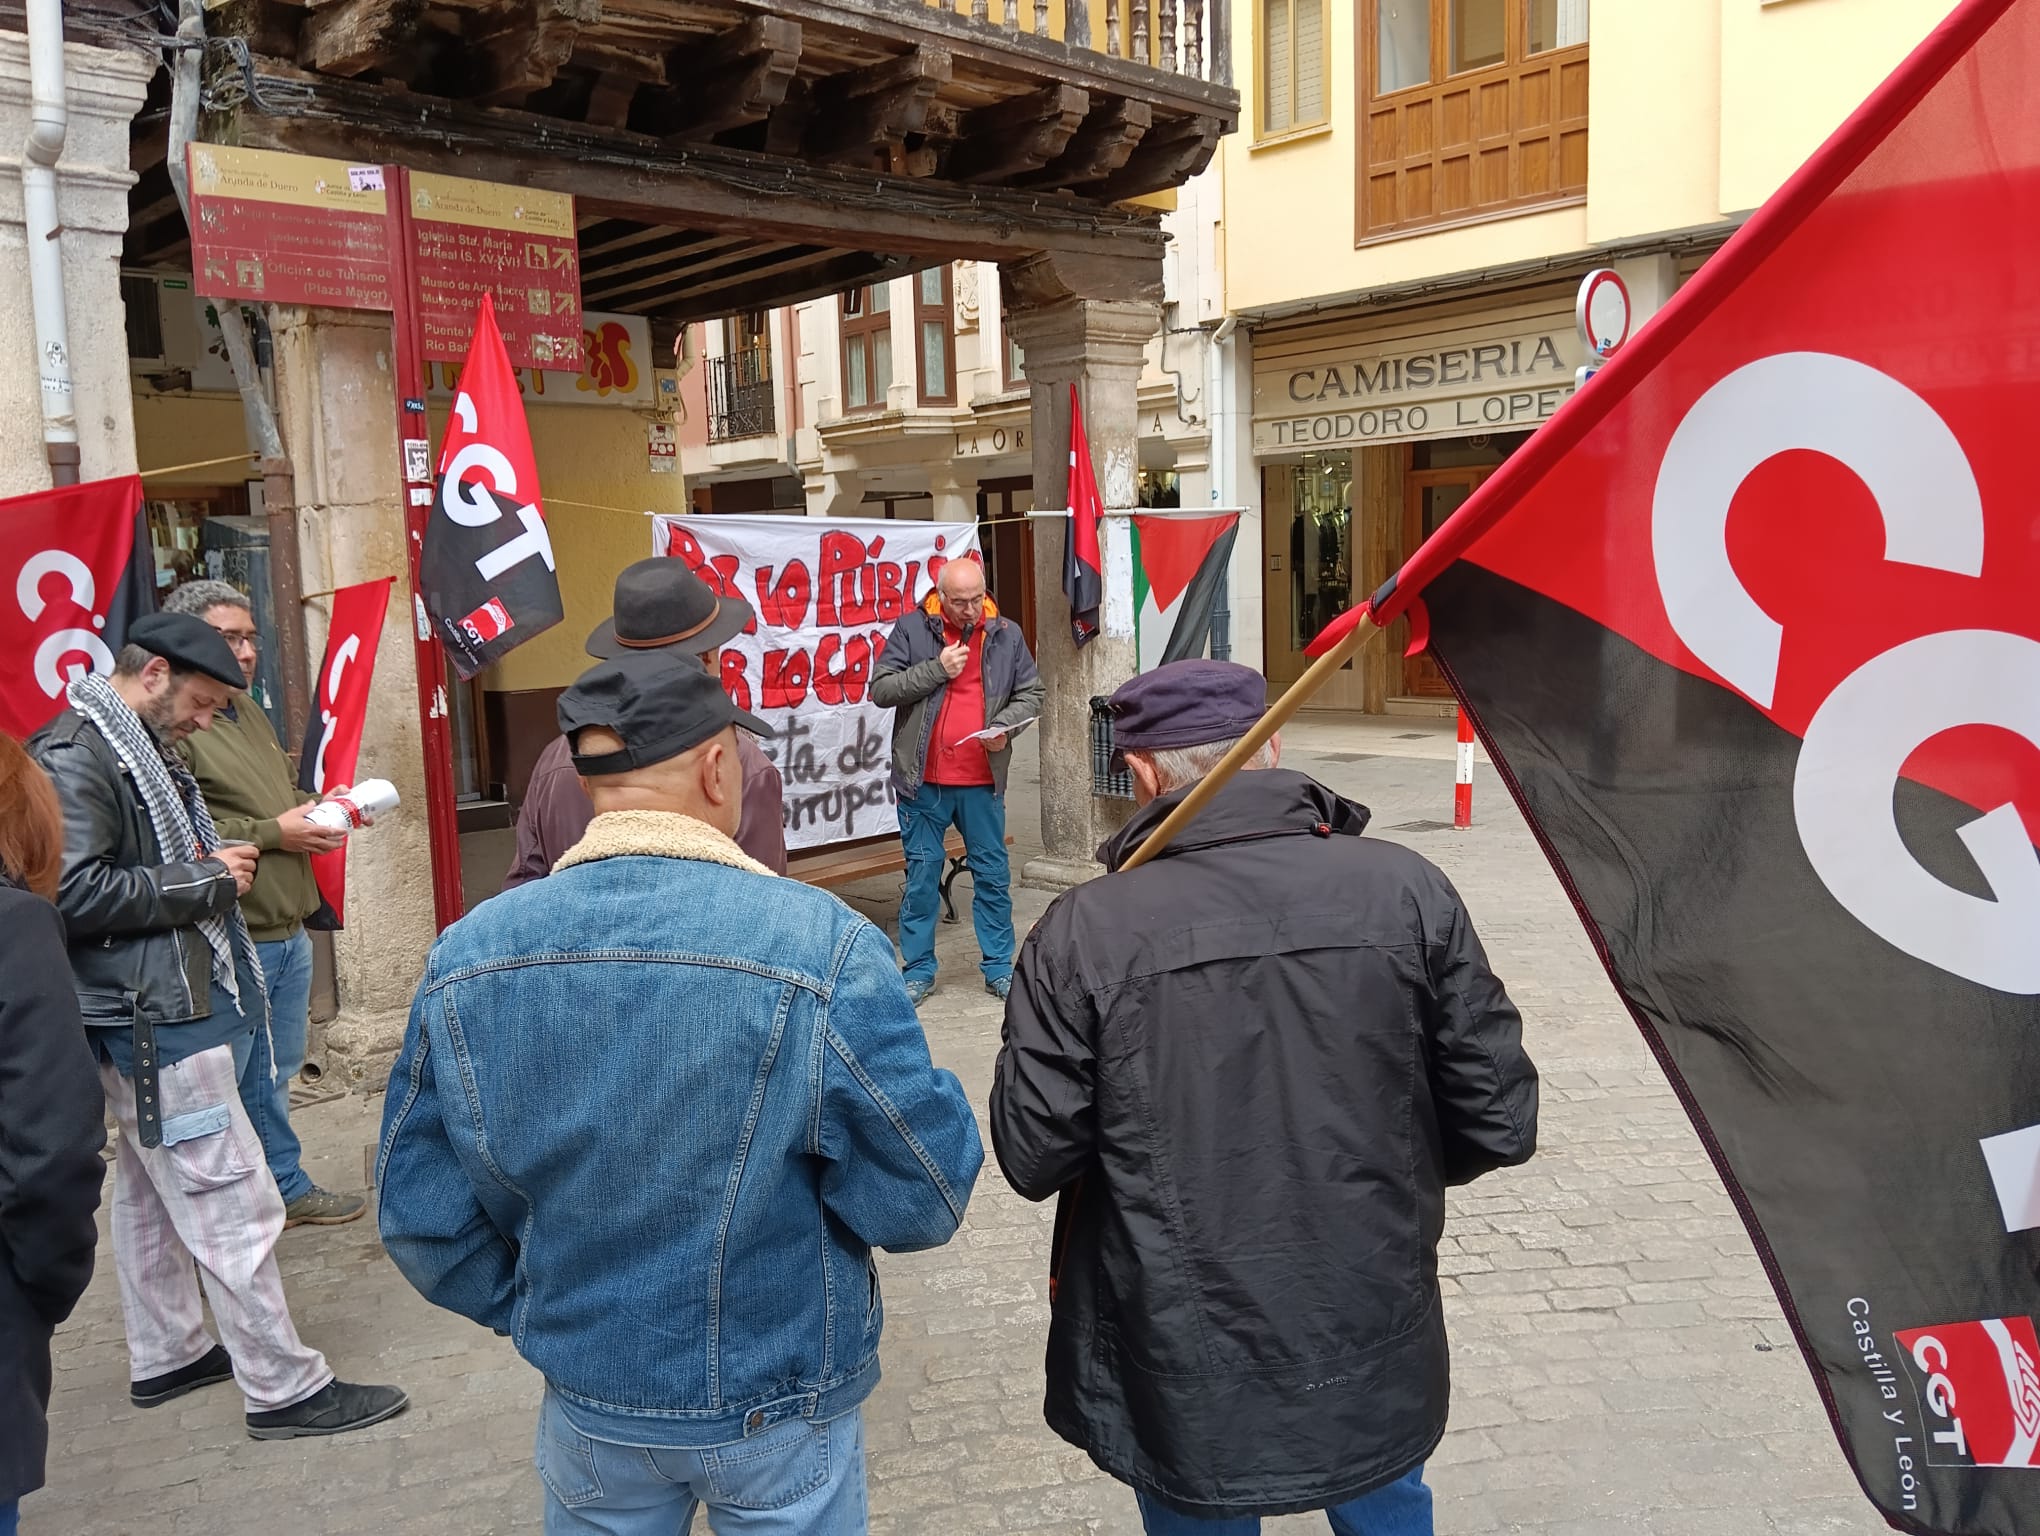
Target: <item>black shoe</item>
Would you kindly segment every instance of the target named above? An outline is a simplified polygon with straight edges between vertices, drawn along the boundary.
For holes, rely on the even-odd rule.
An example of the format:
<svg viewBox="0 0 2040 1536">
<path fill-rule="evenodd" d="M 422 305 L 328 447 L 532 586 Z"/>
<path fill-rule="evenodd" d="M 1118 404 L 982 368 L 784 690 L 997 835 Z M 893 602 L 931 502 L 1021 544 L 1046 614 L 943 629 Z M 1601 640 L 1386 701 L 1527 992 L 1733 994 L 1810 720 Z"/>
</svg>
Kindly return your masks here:
<svg viewBox="0 0 2040 1536">
<path fill-rule="evenodd" d="M 335 1380 L 309 1399 L 287 1408 L 246 1414 L 246 1424 L 250 1439 L 272 1440 L 340 1434 L 374 1425 L 401 1413 L 408 1406 L 408 1395 L 396 1387 L 354 1385 Z"/>
<path fill-rule="evenodd" d="M 232 1360 L 224 1348 L 216 1343 L 207 1354 L 184 1368 L 143 1380 L 131 1382 L 130 1394 L 133 1405 L 145 1408 L 159 1406 L 203 1387 L 231 1380 L 233 1375 Z"/>
</svg>

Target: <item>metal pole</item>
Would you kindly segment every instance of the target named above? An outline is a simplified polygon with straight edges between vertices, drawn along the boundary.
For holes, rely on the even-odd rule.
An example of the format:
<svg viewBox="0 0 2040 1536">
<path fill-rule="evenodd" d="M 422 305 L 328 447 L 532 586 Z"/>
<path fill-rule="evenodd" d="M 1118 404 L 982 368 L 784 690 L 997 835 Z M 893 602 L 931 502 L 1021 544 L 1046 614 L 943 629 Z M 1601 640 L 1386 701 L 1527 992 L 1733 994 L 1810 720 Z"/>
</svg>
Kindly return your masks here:
<svg viewBox="0 0 2040 1536">
<path fill-rule="evenodd" d="M 423 541 L 432 500 L 432 477 L 428 450 L 422 479 L 414 478 L 406 442 L 430 441 L 421 327 L 412 262 L 413 241 L 408 172 L 400 167 L 386 167 L 385 178 L 393 230 L 391 246 L 399 450 L 407 550 L 436 925 L 442 931 L 464 914 L 457 805 L 452 766 L 445 656 L 425 613 L 420 574 Z"/>
<path fill-rule="evenodd" d="M 56 168 L 66 142 L 68 121 L 61 0 L 28 0 L 25 16 L 30 58 L 32 113 L 20 171 L 45 452 L 53 487 L 79 484 L 81 460 L 69 347 Z"/>
<path fill-rule="evenodd" d="M 1363 619 L 1330 651 L 1318 659 L 1298 681 L 1290 687 L 1206 777 L 1194 786 L 1162 823 L 1120 867 L 1121 872 L 1134 869 L 1155 857 L 1209 802 L 1218 792 L 1336 672 L 1381 636 L 1383 630 L 1369 619 Z"/>
<path fill-rule="evenodd" d="M 1468 830 L 1472 825 L 1472 794 L 1475 736 L 1471 719 L 1463 707 L 1457 710 L 1456 775 L 1454 806 L 1454 830 Z"/>
</svg>

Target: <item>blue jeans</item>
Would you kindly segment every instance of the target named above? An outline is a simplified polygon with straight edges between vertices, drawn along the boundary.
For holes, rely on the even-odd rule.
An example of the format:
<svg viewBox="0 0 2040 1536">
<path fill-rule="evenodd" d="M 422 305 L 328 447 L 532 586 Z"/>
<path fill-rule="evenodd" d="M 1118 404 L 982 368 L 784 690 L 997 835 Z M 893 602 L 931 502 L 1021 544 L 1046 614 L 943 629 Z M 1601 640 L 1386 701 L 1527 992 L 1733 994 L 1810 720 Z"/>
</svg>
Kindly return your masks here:
<svg viewBox="0 0 2040 1536">
<path fill-rule="evenodd" d="M 1015 948 L 1003 799 L 992 786 L 922 785 L 912 799 L 900 799 L 898 807 L 906 864 L 905 885 L 899 914 L 899 940 L 907 979 L 932 980 L 936 973 L 935 934 L 945 856 L 944 839 L 952 824 L 962 835 L 972 880 L 971 915 L 981 950 L 981 968 L 987 981 L 1011 977 Z"/>
<path fill-rule="evenodd" d="M 235 1049 L 241 1101 L 262 1144 L 269 1169 L 287 1205 L 315 1187 L 300 1167 L 301 1143 L 289 1120 L 289 1084 L 304 1064 L 308 1038 L 308 1017 L 312 970 L 312 949 L 309 935 L 301 928 L 286 940 L 256 945 L 264 974 L 269 1010 L 269 1031 L 258 1030 Z M 270 1052 L 273 1041 L 275 1071 L 272 1081 Z"/>
<path fill-rule="evenodd" d="M 18 1501 L 10 1500 L 0 1503 L 0 1536 L 16 1536 L 18 1529 Z"/>
<path fill-rule="evenodd" d="M 1432 1494 L 1423 1481 L 1421 1465 L 1401 1479 L 1326 1511 L 1335 1536 L 1433 1536 Z M 1259 1518 L 1201 1519 L 1176 1512 L 1135 1490 L 1147 1536 L 1258 1536 L 1262 1526 Z"/>
<path fill-rule="evenodd" d="M 545 1536 L 672 1536 L 690 1530 L 697 1506 L 705 1502 L 715 1536 L 865 1536 L 867 1503 L 861 1408 L 824 1423 L 793 1418 L 732 1444 L 706 1449 L 630 1446 L 583 1436 L 548 1390 L 541 1407 L 536 1448 L 537 1467 L 545 1489 Z"/>
</svg>

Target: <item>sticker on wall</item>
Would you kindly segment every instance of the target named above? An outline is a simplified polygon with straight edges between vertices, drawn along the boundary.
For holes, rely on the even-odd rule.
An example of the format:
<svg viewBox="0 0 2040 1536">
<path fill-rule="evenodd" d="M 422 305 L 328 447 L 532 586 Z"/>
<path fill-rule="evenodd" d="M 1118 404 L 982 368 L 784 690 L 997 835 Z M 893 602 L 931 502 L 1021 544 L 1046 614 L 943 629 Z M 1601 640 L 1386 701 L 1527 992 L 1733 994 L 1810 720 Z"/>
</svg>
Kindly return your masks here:
<svg viewBox="0 0 2040 1536">
<path fill-rule="evenodd" d="M 654 474 L 670 474 L 677 472 L 678 454 L 677 433 L 673 423 L 654 421 L 648 424 L 648 470 Z"/>
</svg>

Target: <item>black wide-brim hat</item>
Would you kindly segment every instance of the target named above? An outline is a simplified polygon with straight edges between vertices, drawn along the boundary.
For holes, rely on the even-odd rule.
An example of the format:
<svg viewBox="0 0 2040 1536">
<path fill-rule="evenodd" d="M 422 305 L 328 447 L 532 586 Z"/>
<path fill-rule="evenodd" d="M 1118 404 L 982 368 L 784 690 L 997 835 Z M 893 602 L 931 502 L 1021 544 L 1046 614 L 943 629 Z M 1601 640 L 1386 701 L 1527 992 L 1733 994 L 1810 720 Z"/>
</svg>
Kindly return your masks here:
<svg viewBox="0 0 2040 1536">
<path fill-rule="evenodd" d="M 753 609 L 742 597 L 720 595 L 676 557 L 649 557 L 624 568 L 615 581 L 612 616 L 594 629 L 584 645 L 590 655 L 604 660 L 630 654 L 670 649 L 692 656 L 719 649 L 752 623 Z"/>
</svg>

